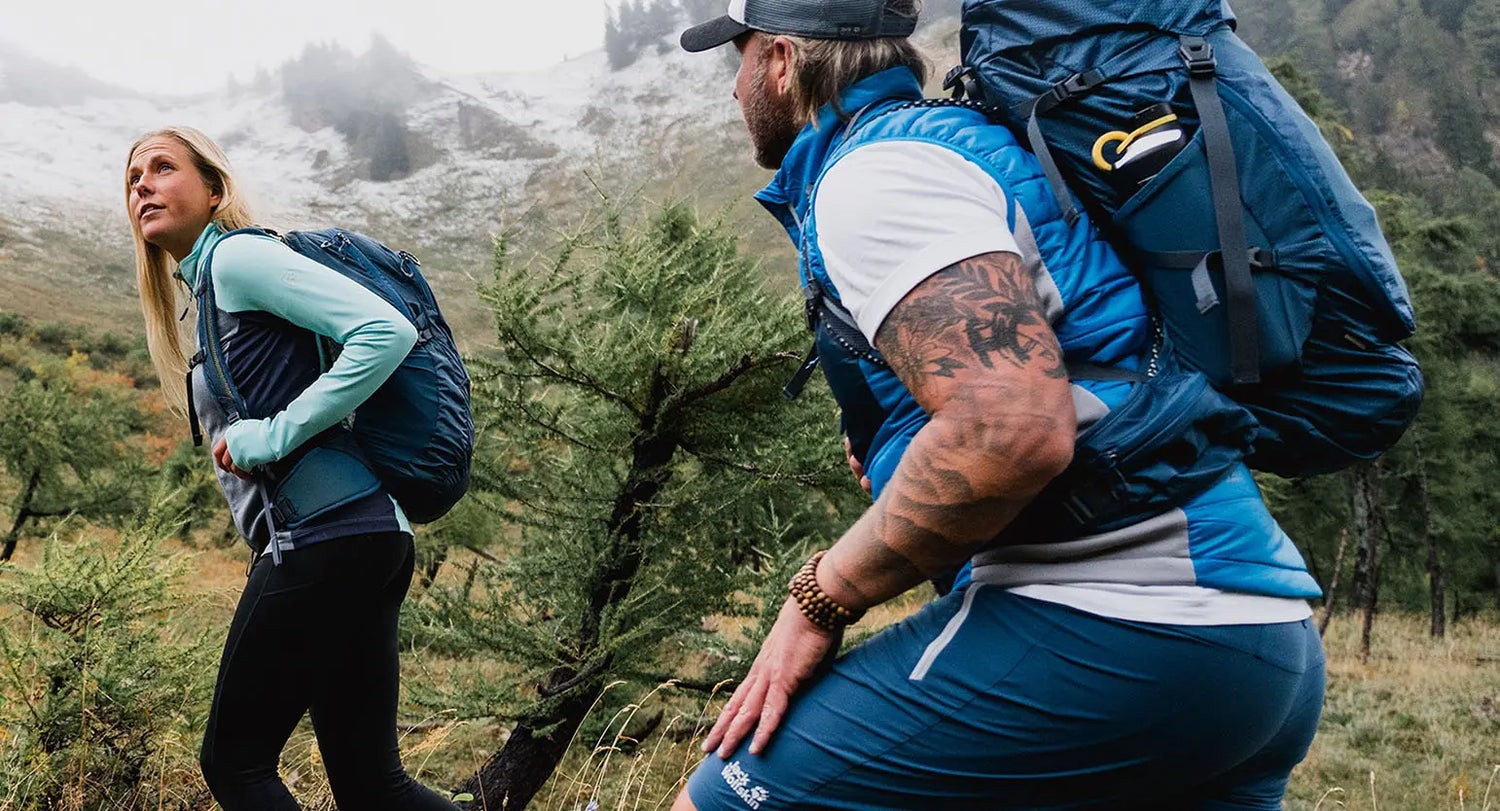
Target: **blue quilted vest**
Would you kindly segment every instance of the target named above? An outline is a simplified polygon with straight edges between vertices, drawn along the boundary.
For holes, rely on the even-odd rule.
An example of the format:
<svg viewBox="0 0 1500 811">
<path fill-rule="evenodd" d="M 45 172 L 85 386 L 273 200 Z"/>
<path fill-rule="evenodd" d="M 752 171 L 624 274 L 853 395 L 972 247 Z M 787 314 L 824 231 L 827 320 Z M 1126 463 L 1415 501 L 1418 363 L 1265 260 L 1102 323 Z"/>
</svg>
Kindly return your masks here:
<svg viewBox="0 0 1500 811">
<path fill-rule="evenodd" d="M 802 285 L 837 298 L 837 287 L 826 271 L 819 246 L 813 204 L 821 177 L 840 159 L 861 146 L 884 141 L 921 141 L 952 149 L 985 170 L 1008 194 L 1007 224 L 1023 245 L 1033 240 L 1042 266 L 1036 278 L 1044 299 L 1060 300 L 1060 313 L 1048 313 L 1068 363 L 1143 371 L 1152 349 L 1150 321 L 1136 280 L 1085 217 L 1069 226 L 1035 158 L 1003 127 L 992 125 L 982 112 L 960 107 L 903 108 L 903 103 L 922 100 L 922 89 L 909 69 L 897 68 L 870 76 L 847 89 L 836 106 L 828 105 L 797 137 L 774 180 L 755 197 L 782 223 L 799 250 Z M 1292 543 L 1269 516 L 1237 448 L 1187 503 L 1169 505 L 1172 520 L 1132 518 L 1088 538 L 1044 538 L 1047 516 L 1028 524 L 1021 536 L 1008 529 L 1000 549 L 985 553 L 1002 564 L 1009 553 L 1029 565 L 1008 567 L 1017 578 L 1005 582 L 1115 582 L 1202 585 L 1232 591 L 1290 597 L 1313 597 L 1320 593 Z M 878 354 L 818 322 L 815 341 L 823 372 L 841 408 L 843 427 L 879 498 L 912 438 L 928 420 L 926 414 Z M 1125 403 L 1141 386 L 1117 380 L 1074 380 L 1081 439 L 1089 423 Z M 1139 555 L 1143 537 L 1131 530 L 1151 523 L 1149 547 L 1160 555 Z M 847 117 L 859 110 L 852 132 Z"/>
</svg>

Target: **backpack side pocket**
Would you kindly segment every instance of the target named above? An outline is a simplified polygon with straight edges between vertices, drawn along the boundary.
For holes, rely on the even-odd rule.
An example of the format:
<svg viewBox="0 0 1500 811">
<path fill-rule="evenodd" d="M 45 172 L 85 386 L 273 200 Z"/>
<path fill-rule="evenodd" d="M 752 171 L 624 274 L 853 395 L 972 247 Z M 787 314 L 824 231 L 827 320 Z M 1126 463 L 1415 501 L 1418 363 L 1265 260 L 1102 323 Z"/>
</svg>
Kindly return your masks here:
<svg viewBox="0 0 1500 811">
<path fill-rule="evenodd" d="M 1204 375 L 1194 372 L 1172 372 L 1157 375 L 1135 385 L 1130 394 L 1110 412 L 1078 435 L 1072 464 L 1052 481 L 1003 532 L 999 542 L 1034 543 L 1039 539 L 1062 540 L 1106 532 L 1127 526 L 1182 505 L 1210 487 L 1243 461 L 1257 433 L 1257 420 L 1245 409 L 1214 389 Z"/>
<path fill-rule="evenodd" d="M 1178 155 L 1116 212 L 1114 222 L 1130 251 L 1129 257 L 1173 339 L 1178 356 L 1190 367 L 1201 371 L 1216 385 L 1225 386 L 1232 380 L 1224 274 L 1210 189 L 1210 173 L 1201 128 Z M 1300 366 L 1303 346 L 1311 332 L 1317 289 L 1315 279 L 1282 266 L 1284 253 L 1297 254 L 1295 247 L 1272 242 L 1252 210 L 1243 210 L 1251 251 L 1251 264 L 1256 296 L 1261 370 L 1267 377 L 1285 376 Z M 1278 184 L 1278 195 L 1297 196 L 1297 189 L 1284 171 L 1265 166 L 1263 182 Z M 1243 132 L 1235 132 L 1236 153 L 1262 149 L 1261 144 L 1246 144 Z"/>
</svg>

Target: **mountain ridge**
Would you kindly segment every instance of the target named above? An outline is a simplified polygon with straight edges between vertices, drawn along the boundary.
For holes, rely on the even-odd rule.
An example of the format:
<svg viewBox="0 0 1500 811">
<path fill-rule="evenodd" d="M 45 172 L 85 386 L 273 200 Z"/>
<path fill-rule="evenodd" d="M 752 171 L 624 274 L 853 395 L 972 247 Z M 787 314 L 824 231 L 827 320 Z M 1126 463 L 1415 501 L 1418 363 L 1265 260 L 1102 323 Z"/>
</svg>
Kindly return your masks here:
<svg viewBox="0 0 1500 811">
<path fill-rule="evenodd" d="M 10 98 L 0 104 L 0 244 L 0 299 L 6 308 L 38 317 L 107 322 L 110 329 L 138 330 L 130 233 L 122 205 L 124 157 L 130 143 L 147 130 L 178 121 L 203 129 L 223 145 L 263 224 L 284 229 L 338 225 L 358 229 L 424 257 L 448 309 L 470 310 L 456 293 L 473 291 L 471 274 L 483 273 L 491 235 L 532 208 L 548 206 L 567 177 L 588 169 L 626 188 L 644 182 L 644 173 L 686 142 L 702 142 L 705 132 L 729 130 L 739 117 L 722 61 L 659 48 L 624 70 L 610 71 L 602 50 L 535 72 L 449 76 L 408 62 L 413 91 L 398 102 L 375 97 L 390 85 L 388 74 L 365 97 L 350 99 L 311 88 L 312 100 L 337 99 L 350 109 L 342 120 L 314 115 L 299 121 L 289 80 L 192 97 L 81 95 L 66 103 L 26 103 Z M 679 81 L 722 88 L 712 93 L 673 93 Z"/>
</svg>

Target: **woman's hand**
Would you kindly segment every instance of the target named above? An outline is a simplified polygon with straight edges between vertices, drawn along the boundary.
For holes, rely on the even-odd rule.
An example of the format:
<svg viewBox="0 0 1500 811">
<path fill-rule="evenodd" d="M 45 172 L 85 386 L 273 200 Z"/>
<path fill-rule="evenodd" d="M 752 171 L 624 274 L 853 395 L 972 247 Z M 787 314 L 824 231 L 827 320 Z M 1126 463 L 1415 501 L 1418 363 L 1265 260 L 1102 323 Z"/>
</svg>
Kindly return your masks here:
<svg viewBox="0 0 1500 811">
<path fill-rule="evenodd" d="M 866 474 L 862 465 L 852 452 L 851 440 L 846 436 L 844 442 L 848 463 L 853 473 L 867 494 L 872 494 L 872 481 Z"/>
<path fill-rule="evenodd" d="M 251 474 L 236 466 L 229 452 L 226 439 L 220 438 L 213 448 L 213 455 L 218 468 L 234 475 L 243 480 L 251 479 Z"/>
<path fill-rule="evenodd" d="M 733 753 L 753 727 L 755 732 L 749 748 L 750 755 L 760 754 L 779 725 L 794 694 L 837 652 L 842 634 L 825 631 L 815 626 L 802 615 L 795 601 L 789 597 L 782 607 L 775 624 L 766 638 L 747 676 L 735 691 L 703 743 L 703 751 L 708 752 L 717 747 L 719 758 L 726 758 Z"/>
</svg>

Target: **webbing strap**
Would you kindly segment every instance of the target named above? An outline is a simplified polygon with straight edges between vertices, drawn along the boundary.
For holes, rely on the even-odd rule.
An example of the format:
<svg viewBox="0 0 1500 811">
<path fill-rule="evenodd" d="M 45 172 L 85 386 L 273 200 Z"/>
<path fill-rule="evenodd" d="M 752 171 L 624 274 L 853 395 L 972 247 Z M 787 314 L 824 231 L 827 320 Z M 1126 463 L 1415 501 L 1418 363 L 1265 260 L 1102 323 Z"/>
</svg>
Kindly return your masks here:
<svg viewBox="0 0 1500 811">
<path fill-rule="evenodd" d="M 1027 117 L 1027 135 L 1029 146 L 1041 165 L 1044 175 L 1069 227 L 1074 226 L 1079 218 L 1078 209 L 1042 133 L 1039 118 L 1071 98 L 1087 94 L 1108 80 L 1102 71 L 1095 69 L 1075 74 L 1067 79 L 1054 85 L 1046 92 L 1033 99 L 1025 113 Z"/>
<path fill-rule="evenodd" d="M 1192 270 L 1190 279 L 1195 298 L 1197 309 L 1200 315 L 1205 315 L 1221 303 L 1213 286 L 1209 270 L 1209 262 L 1211 254 L 1206 254 Z"/>
<path fill-rule="evenodd" d="M 194 447 L 201 447 L 203 443 L 203 435 L 194 400 L 193 381 L 193 370 L 191 365 L 185 375 L 185 385 L 187 400 L 188 417 L 190 425 L 190 429 Z"/>
<path fill-rule="evenodd" d="M 282 563 L 281 547 L 280 543 L 281 533 L 275 511 L 274 503 L 266 487 L 264 477 L 256 477 L 257 488 L 261 496 L 263 512 L 270 535 L 269 543 L 274 565 L 278 567 Z"/>
<path fill-rule="evenodd" d="M 230 231 L 222 236 L 208 251 L 200 262 L 198 284 L 200 289 L 197 293 L 200 323 L 200 348 L 206 355 L 206 360 L 213 365 L 214 374 L 224 388 L 224 404 L 227 418 L 231 425 L 250 416 L 245 410 L 245 402 L 237 386 L 228 376 L 226 362 L 218 329 L 216 297 L 212 281 L 212 264 L 215 250 L 227 238 L 244 233 L 272 236 L 281 239 L 279 235 L 257 227 L 247 227 Z M 210 385 L 211 393 L 215 389 Z"/>
<path fill-rule="evenodd" d="M 1212 251 L 1157 251 L 1137 250 L 1132 252 L 1135 257 L 1144 264 L 1154 268 L 1185 270 L 1195 269 Z"/>
<path fill-rule="evenodd" d="M 1065 222 L 1070 228 L 1077 224 L 1079 215 L 1076 205 L 1041 131 L 1037 109 L 1035 105 L 1027 119 L 1027 135 L 1030 147 L 1041 166 L 1045 177 L 1062 211 Z"/>
<path fill-rule="evenodd" d="M 1070 380 L 1083 380 L 1099 382 L 1144 382 L 1148 377 L 1144 373 L 1121 368 L 1111 367 L 1093 363 L 1078 363 L 1065 361 L 1065 369 Z"/>
<path fill-rule="evenodd" d="M 1161 251 L 1135 250 L 1131 253 L 1138 261 L 1155 268 L 1190 270 L 1196 268 L 1206 257 L 1216 255 L 1219 251 Z M 1248 262 L 1253 269 L 1271 269 L 1277 267 L 1277 257 L 1275 251 L 1252 246 L 1247 251 Z"/>
<path fill-rule="evenodd" d="M 1232 377 L 1234 384 L 1259 383 L 1259 329 L 1255 289 L 1252 278 L 1239 189 L 1239 175 L 1223 107 L 1218 94 L 1215 77 L 1216 63 L 1211 44 L 1201 36 L 1181 36 L 1180 53 L 1188 69 L 1188 84 L 1202 126 L 1213 202 L 1223 262 Z"/>
<path fill-rule="evenodd" d="M 796 400 L 803 391 L 813 372 L 819 364 L 818 350 L 815 341 L 807 355 L 797 371 L 783 388 L 783 397 L 788 400 Z"/>
<path fill-rule="evenodd" d="M 1221 251 L 1173 251 L 1161 252 L 1140 250 L 1133 253 L 1144 265 L 1155 268 L 1191 271 L 1191 282 L 1199 314 L 1205 314 L 1221 303 L 1212 283 L 1211 276 L 1212 265 L 1216 258 L 1222 256 Z M 1255 270 L 1273 269 L 1277 266 L 1274 252 L 1252 246 L 1246 253 L 1249 266 Z M 1218 263 L 1222 271 L 1222 259 Z"/>
<path fill-rule="evenodd" d="M 843 306 L 841 302 L 824 292 L 819 303 L 820 308 L 835 318 L 856 335 L 858 340 L 862 345 L 857 347 L 862 351 L 872 351 L 873 349 L 864 337 L 854 316 Z"/>
</svg>

